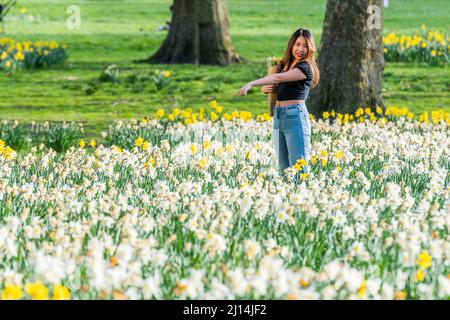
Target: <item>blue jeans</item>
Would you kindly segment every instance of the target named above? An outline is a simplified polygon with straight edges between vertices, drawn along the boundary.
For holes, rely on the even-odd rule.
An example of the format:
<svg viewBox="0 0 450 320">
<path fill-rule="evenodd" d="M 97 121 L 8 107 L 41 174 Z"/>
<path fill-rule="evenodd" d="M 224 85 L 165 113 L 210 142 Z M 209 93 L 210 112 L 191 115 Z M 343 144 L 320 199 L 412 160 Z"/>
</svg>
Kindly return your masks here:
<svg viewBox="0 0 450 320">
<path fill-rule="evenodd" d="M 311 151 L 311 125 L 307 108 L 305 103 L 299 103 L 283 107 L 274 107 L 273 137 L 272 135 L 274 147 L 278 157 L 280 174 L 284 176 L 284 169 L 291 166 L 295 165 L 298 159 L 302 158 L 306 160 L 306 164 L 299 173 L 310 173 L 310 168 L 309 164 Z M 297 173 L 296 179 L 299 178 Z"/>
</svg>

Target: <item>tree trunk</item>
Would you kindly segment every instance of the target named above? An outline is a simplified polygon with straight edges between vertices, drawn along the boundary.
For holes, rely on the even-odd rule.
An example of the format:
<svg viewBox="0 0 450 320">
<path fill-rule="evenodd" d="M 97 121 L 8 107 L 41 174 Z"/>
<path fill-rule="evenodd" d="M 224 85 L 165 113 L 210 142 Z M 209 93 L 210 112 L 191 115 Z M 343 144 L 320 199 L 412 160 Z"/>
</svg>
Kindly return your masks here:
<svg viewBox="0 0 450 320">
<path fill-rule="evenodd" d="M 321 42 L 319 49 L 318 63 L 321 76 L 318 86 L 312 90 L 309 104 L 311 112 L 316 116 L 321 116 L 324 111 L 334 110 L 341 113 L 353 113 L 360 107 L 369 107 L 374 111 L 378 105 L 384 109 L 381 93 L 381 82 L 384 65 L 384 58 L 382 36 L 382 5 L 381 0 L 354 0 L 350 1 L 338 0 L 328 0 Z M 378 26 L 375 22 L 371 5 L 379 6 Z"/>
<path fill-rule="evenodd" d="M 172 9 L 172 19 L 169 28 L 169 33 L 162 45 L 156 53 L 148 59 L 149 62 L 162 63 L 182 63 L 205 64 L 227 65 L 234 62 L 241 62 L 240 58 L 234 50 L 228 30 L 229 26 L 228 14 L 226 9 L 225 0 L 175 0 Z"/>
</svg>

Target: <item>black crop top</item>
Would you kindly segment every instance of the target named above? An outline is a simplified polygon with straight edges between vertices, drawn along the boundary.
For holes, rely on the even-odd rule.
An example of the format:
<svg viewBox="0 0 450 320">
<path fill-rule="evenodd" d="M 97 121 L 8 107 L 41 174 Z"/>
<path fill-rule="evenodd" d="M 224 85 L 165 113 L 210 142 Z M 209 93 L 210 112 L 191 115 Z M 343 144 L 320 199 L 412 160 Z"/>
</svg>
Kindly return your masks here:
<svg viewBox="0 0 450 320">
<path fill-rule="evenodd" d="M 289 82 L 285 82 L 279 83 L 277 91 L 277 101 L 290 100 L 306 100 L 308 96 L 310 88 L 312 84 L 313 79 L 313 75 L 307 62 L 305 61 L 301 61 L 296 65 L 296 69 L 297 68 L 305 74 L 307 78 L 302 80 Z"/>
</svg>

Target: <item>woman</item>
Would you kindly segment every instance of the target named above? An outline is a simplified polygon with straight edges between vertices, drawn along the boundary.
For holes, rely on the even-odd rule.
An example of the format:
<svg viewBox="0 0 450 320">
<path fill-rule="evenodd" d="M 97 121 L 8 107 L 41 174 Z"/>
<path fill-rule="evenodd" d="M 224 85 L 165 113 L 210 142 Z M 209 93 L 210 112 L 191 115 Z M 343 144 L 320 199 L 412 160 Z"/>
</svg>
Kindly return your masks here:
<svg viewBox="0 0 450 320">
<path fill-rule="evenodd" d="M 305 103 L 307 99 L 310 89 L 315 87 L 319 80 L 319 70 L 314 59 L 316 48 L 312 34 L 308 30 L 300 28 L 292 34 L 281 62 L 281 72 L 274 74 L 249 82 L 240 89 L 239 94 L 243 97 L 254 86 L 261 86 L 264 93 L 274 92 L 277 86 L 277 100 L 274 107 L 273 140 L 279 163 L 280 174 L 284 174 L 285 168 L 296 165 L 300 173 L 309 173 L 310 169 L 309 164 L 311 149 L 311 126 L 308 111 Z"/>
</svg>

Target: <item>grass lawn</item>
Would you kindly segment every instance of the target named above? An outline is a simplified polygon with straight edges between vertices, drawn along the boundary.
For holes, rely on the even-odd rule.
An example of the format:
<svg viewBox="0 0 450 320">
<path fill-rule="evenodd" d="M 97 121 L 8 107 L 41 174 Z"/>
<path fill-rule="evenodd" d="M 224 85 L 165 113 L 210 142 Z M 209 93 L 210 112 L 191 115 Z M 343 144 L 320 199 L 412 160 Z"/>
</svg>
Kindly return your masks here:
<svg viewBox="0 0 450 320">
<path fill-rule="evenodd" d="M 277 2 L 266 0 L 227 0 L 233 44 L 240 55 L 248 61 L 244 64 L 225 67 L 212 66 L 136 64 L 133 60 L 146 58 L 159 47 L 168 32 L 156 30 L 170 20 L 170 0 L 135 0 L 97 1 L 64 0 L 54 1 L 22 0 L 6 19 L 7 36 L 19 40 L 55 40 L 69 45 L 69 59 L 64 66 L 16 73 L 11 77 L 0 75 L 0 119 L 67 121 L 85 122 L 86 137 L 100 138 L 100 132 L 115 119 L 127 119 L 153 115 L 153 111 L 159 108 L 170 108 L 174 106 L 198 108 L 207 107 L 210 99 L 216 99 L 226 112 L 237 109 L 259 113 L 267 111 L 266 97 L 255 87 L 247 97 L 234 97 L 233 93 L 245 83 L 266 74 L 265 57 L 275 55 L 281 57 L 290 34 L 300 26 L 311 29 L 319 45 L 326 0 L 282 0 Z M 444 109 L 450 112 L 450 67 L 427 67 L 402 63 L 387 63 L 384 72 L 383 93 L 386 105 L 406 106 L 416 114 L 429 110 Z M 422 24 L 448 34 L 450 27 L 447 14 L 450 10 L 450 2 L 446 0 L 421 1 L 417 0 L 390 0 L 390 6 L 384 10 L 384 33 L 394 32 L 404 34 L 419 32 Z M 171 84 L 159 91 L 150 83 L 139 84 L 125 81 L 127 77 L 157 70 L 172 70 Z M 121 80 L 118 84 L 106 83 L 93 84 L 105 66 L 112 63 L 118 64 Z M 70 30 L 66 27 L 67 7 L 73 3 L 81 7 L 81 30 Z M 35 16 L 32 22 L 22 18 L 20 11 L 21 6 L 28 8 L 26 14 Z"/>
</svg>

